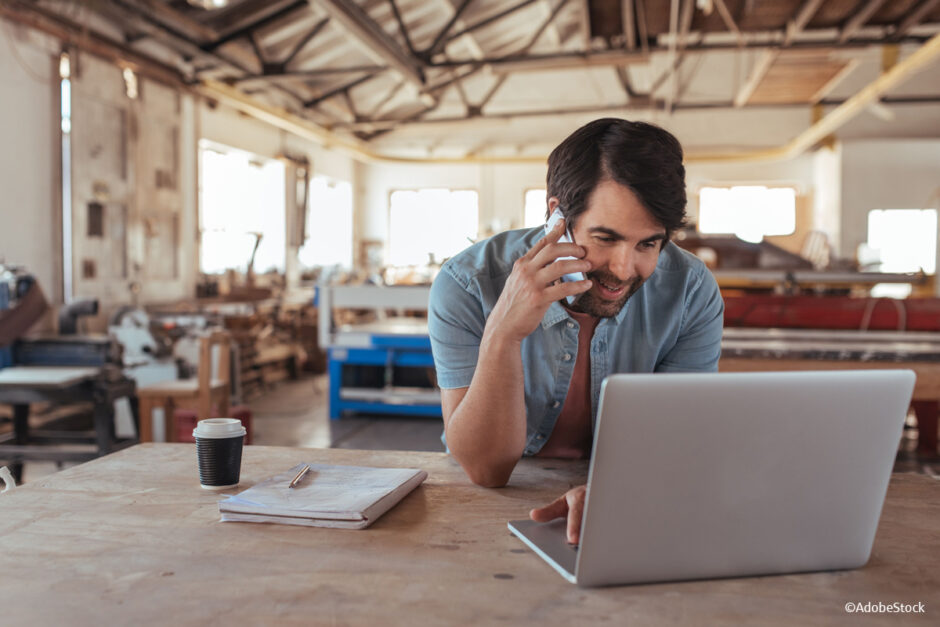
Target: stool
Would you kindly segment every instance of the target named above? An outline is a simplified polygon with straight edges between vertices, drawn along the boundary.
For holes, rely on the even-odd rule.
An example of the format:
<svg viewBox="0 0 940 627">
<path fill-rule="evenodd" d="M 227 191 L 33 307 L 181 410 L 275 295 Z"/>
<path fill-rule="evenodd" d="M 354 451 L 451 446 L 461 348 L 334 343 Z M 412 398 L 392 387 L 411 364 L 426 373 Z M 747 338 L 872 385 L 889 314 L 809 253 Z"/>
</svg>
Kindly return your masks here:
<svg viewBox="0 0 940 627">
<path fill-rule="evenodd" d="M 175 427 L 176 442 L 195 442 L 192 433 L 199 420 L 197 411 L 189 409 L 176 409 L 173 414 Z M 246 430 L 245 445 L 252 444 L 252 413 L 249 407 L 245 405 L 233 406 L 226 417 L 239 419 Z M 215 407 L 213 407 L 212 417 L 220 417 Z"/>
<path fill-rule="evenodd" d="M 141 442 L 152 442 L 152 411 L 159 407 L 164 411 L 165 421 L 165 440 L 171 443 L 176 434 L 171 417 L 179 406 L 196 405 L 203 416 L 210 415 L 210 406 L 217 405 L 222 415 L 228 415 L 228 405 L 230 394 L 230 338 L 227 333 L 216 331 L 201 338 L 197 371 L 197 377 L 193 379 L 171 381 L 137 387 L 137 395 L 139 407 L 139 425 L 138 434 Z M 219 346 L 217 365 L 213 367 L 212 350 L 215 345 Z M 213 370 L 217 370 L 217 376 L 213 376 Z"/>
</svg>

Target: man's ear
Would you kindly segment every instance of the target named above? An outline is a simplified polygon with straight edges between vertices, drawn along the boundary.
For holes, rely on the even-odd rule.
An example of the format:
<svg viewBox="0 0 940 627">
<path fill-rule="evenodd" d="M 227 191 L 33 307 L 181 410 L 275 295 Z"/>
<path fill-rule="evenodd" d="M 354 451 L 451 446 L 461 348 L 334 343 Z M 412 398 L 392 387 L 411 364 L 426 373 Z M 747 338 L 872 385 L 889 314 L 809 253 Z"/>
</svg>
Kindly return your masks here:
<svg viewBox="0 0 940 627">
<path fill-rule="evenodd" d="M 551 216 L 560 203 L 559 199 L 553 196 L 548 198 L 547 211 L 546 216 L 546 220 Z"/>
</svg>

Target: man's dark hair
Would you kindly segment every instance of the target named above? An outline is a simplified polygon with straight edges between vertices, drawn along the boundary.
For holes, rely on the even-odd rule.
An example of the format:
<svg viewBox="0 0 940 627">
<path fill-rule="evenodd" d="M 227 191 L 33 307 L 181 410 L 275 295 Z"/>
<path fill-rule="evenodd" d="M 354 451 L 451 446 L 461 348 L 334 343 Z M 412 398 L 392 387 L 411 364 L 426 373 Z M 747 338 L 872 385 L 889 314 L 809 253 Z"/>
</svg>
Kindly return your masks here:
<svg viewBox="0 0 940 627">
<path fill-rule="evenodd" d="M 665 228 L 668 236 L 683 227 L 685 223 L 686 191 L 682 149 L 677 139 L 667 131 L 655 125 L 615 118 L 603 118 L 591 122 L 575 131 L 551 152 L 548 160 L 547 195 L 558 198 L 565 217 L 572 225 L 578 216 L 586 210 L 588 197 L 601 181 L 610 180 L 627 187 L 635 194 L 654 219 Z"/>
</svg>

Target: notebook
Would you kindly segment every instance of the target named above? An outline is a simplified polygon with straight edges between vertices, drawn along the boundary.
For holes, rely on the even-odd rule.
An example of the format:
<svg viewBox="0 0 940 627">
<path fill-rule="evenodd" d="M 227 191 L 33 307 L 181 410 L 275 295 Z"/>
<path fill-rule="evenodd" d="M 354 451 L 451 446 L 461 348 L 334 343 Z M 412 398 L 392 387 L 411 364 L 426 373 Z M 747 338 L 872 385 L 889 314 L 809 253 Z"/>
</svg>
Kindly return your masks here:
<svg viewBox="0 0 940 627">
<path fill-rule="evenodd" d="M 292 489 L 287 486 L 305 464 L 300 464 L 219 503 L 222 522 L 262 522 L 297 525 L 355 529 L 366 528 L 400 501 L 428 477 L 425 471 L 416 469 L 358 467 L 309 463 L 310 470 Z"/>
</svg>

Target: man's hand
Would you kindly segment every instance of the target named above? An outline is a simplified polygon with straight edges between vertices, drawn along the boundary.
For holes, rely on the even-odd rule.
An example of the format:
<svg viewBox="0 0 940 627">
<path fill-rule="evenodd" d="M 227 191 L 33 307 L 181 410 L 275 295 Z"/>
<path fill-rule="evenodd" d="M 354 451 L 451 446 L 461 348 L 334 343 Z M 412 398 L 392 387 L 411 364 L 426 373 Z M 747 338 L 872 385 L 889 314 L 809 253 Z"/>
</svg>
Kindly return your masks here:
<svg viewBox="0 0 940 627">
<path fill-rule="evenodd" d="M 573 295 L 584 293 L 591 288 L 592 282 L 588 280 L 573 282 L 560 282 L 561 277 L 569 273 L 590 271 L 591 264 L 583 258 L 587 251 L 577 244 L 557 242 L 565 230 L 565 220 L 560 222 L 524 255 L 516 261 L 499 298 L 487 321 L 485 335 L 499 334 L 511 341 L 520 342 L 535 330 L 551 303 Z M 561 257 L 576 257 L 576 259 L 557 260 Z"/>
<path fill-rule="evenodd" d="M 567 541 L 571 544 L 578 544 L 580 539 L 580 531 L 586 492 L 586 486 L 582 485 L 572 489 L 548 505 L 530 511 L 530 518 L 537 522 L 548 522 L 557 518 L 567 517 Z"/>
</svg>

